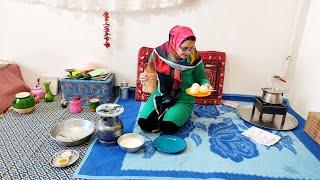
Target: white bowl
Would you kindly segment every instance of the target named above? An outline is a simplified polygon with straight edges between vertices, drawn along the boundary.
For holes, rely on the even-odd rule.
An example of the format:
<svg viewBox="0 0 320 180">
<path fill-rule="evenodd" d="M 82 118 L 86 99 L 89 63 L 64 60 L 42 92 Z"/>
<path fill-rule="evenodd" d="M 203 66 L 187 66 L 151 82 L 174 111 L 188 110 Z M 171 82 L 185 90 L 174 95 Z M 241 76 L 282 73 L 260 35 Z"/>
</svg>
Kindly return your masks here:
<svg viewBox="0 0 320 180">
<path fill-rule="evenodd" d="M 145 141 L 143 136 L 140 135 L 136 133 L 128 133 L 121 135 L 117 140 L 118 145 L 119 143 L 120 148 L 128 152 L 136 152 L 140 150 L 144 144 Z"/>
</svg>

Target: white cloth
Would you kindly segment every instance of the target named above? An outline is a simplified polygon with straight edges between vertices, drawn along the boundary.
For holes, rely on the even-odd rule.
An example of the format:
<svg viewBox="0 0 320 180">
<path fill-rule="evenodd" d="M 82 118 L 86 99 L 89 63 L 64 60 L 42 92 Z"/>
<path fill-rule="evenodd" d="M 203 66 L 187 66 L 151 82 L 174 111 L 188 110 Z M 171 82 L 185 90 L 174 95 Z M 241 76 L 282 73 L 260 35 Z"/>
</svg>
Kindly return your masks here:
<svg viewBox="0 0 320 180">
<path fill-rule="evenodd" d="M 252 139 L 258 143 L 268 146 L 271 146 L 278 142 L 281 138 L 280 136 L 276 135 L 262 129 L 252 126 L 252 127 L 241 133 L 243 135 Z"/>
<path fill-rule="evenodd" d="M 104 11 L 106 10 L 110 12 L 123 11 L 138 11 L 159 8 L 164 8 L 174 6 L 181 4 L 184 0 L 23 0 L 34 3 L 39 3 L 58 8 L 63 8 L 84 11 Z"/>
</svg>

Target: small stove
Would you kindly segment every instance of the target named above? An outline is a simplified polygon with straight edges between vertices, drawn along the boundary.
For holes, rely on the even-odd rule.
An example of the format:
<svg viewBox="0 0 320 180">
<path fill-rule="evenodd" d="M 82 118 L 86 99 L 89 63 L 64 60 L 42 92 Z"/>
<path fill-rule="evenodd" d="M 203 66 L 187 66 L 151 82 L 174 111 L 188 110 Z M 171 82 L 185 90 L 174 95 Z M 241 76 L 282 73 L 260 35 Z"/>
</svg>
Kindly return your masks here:
<svg viewBox="0 0 320 180">
<path fill-rule="evenodd" d="M 286 118 L 286 117 L 288 106 L 284 104 L 272 104 L 264 102 L 260 97 L 255 97 L 253 106 L 251 114 L 250 121 L 252 121 L 254 117 L 255 111 L 255 109 L 258 109 L 259 113 L 259 122 L 262 122 L 264 113 L 265 114 L 270 114 L 272 115 L 272 119 L 271 122 L 267 122 L 271 125 L 275 124 L 274 123 L 275 117 L 277 115 L 282 115 L 281 126 L 280 128 L 283 128 Z"/>
</svg>

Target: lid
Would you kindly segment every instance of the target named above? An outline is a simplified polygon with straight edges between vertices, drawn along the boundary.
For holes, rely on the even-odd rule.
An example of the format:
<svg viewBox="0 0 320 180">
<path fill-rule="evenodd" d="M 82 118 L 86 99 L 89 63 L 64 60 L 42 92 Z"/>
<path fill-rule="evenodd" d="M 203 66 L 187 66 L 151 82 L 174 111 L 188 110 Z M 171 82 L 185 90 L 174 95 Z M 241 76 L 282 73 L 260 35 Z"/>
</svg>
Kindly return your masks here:
<svg viewBox="0 0 320 180">
<path fill-rule="evenodd" d="M 272 88 L 262 88 L 262 90 L 268 92 L 268 93 L 277 94 L 281 94 L 287 92 L 284 90 L 279 90 Z"/>
<path fill-rule="evenodd" d="M 93 98 L 88 101 L 92 103 L 99 102 L 99 99 L 97 98 Z"/>
<path fill-rule="evenodd" d="M 125 80 L 124 79 L 121 83 L 121 86 L 124 87 L 128 87 L 128 82 Z"/>
<path fill-rule="evenodd" d="M 32 94 L 29 92 L 22 92 L 18 93 L 14 96 L 17 98 L 25 98 L 30 96 Z"/>
<path fill-rule="evenodd" d="M 106 103 L 108 104 L 102 104 L 96 108 L 96 112 L 99 116 L 104 117 L 114 117 L 118 116 L 124 112 L 124 107 L 122 105 L 110 103 Z"/>
<path fill-rule="evenodd" d="M 78 96 L 74 96 L 74 99 L 69 101 L 70 104 L 77 104 L 81 103 L 81 101 L 79 97 Z"/>
</svg>

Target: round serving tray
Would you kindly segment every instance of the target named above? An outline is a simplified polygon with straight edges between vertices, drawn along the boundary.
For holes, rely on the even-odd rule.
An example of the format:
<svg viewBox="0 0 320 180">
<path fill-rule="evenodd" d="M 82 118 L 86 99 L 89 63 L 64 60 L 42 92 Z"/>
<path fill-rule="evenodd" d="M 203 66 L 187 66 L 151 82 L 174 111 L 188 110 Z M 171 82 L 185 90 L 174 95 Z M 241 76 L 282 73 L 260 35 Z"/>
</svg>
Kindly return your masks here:
<svg viewBox="0 0 320 180">
<path fill-rule="evenodd" d="M 272 120 L 272 115 L 270 114 L 263 114 L 262 121 L 259 121 L 259 117 L 260 113 L 256 108 L 254 116 L 251 120 L 251 115 L 253 106 L 248 106 L 240 105 L 237 109 L 237 113 L 241 118 L 242 119 L 247 122 L 257 126 L 269 129 L 277 130 L 281 130 L 285 131 L 295 129 L 293 128 L 297 127 L 298 123 L 297 119 L 287 112 L 285 120 L 283 127 L 281 127 L 282 115 L 276 115 L 273 123 Z"/>
</svg>

